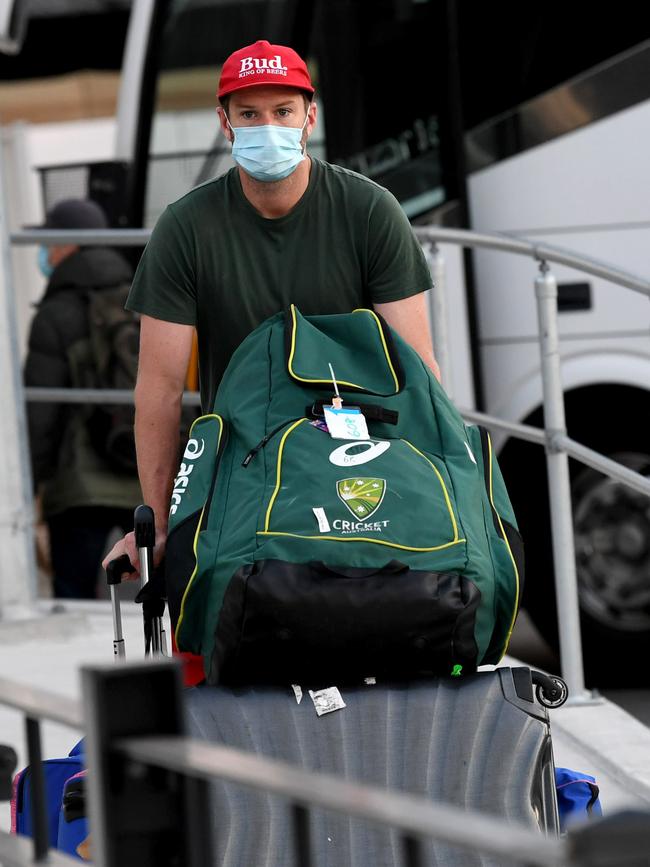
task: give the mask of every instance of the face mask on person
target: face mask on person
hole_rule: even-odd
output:
[[[234,136],[232,151],[233,160],[248,174],[259,181],[268,182],[281,180],[289,176],[304,158],[304,151],[301,141],[309,117],[308,113],[301,128],[267,125],[233,128],[226,117]]]
[[[50,278],[54,270],[54,266],[49,262],[49,249],[47,246],[41,245],[38,250],[38,266],[41,272],[46,279]]]

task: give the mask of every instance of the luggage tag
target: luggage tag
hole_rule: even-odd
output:
[[[343,407],[343,402],[339,392],[332,365],[329,364],[335,395],[332,400],[332,405],[324,405],[323,410],[328,430],[332,438],[348,440],[367,440],[369,436],[366,420],[359,407],[351,406]]]

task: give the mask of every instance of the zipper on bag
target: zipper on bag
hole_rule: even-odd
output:
[[[500,521],[500,517],[493,502],[491,487],[491,463],[490,444],[488,431],[481,426],[478,426],[483,456],[483,464],[485,469],[484,478],[484,483],[491,511],[494,528],[498,536],[505,541],[505,534]]]
[[[242,462],[241,466],[246,468],[261,449],[265,447],[273,436],[274,436],[284,427],[292,422],[297,420],[302,417],[295,417],[284,421],[270,432],[264,436],[260,442],[256,446],[251,449]]]

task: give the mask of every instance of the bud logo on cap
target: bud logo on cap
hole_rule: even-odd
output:
[[[224,63],[218,89],[218,98],[243,88],[263,84],[274,84],[298,88],[312,96],[314,91],[306,64],[294,50],[286,46],[272,45],[267,40],[260,40],[233,53]]]
[[[283,65],[281,59],[280,55],[276,55],[272,59],[248,57],[240,59],[241,67],[240,65],[239,79],[248,74],[253,74],[261,70],[271,71],[272,70],[277,73],[286,75],[288,67]]]

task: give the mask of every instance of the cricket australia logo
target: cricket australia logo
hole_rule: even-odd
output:
[[[337,493],[339,497],[354,517],[358,519],[366,519],[370,517],[377,511],[383,500],[386,487],[386,480],[377,478],[367,478],[354,477],[337,481]]]

